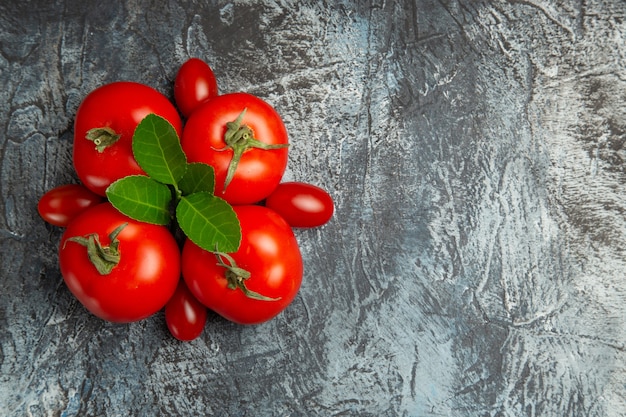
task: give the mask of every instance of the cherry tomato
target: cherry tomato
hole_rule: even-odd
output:
[[[189,289],[199,301],[228,320],[241,324],[258,324],[269,320],[277,315],[289,305],[295,297],[300,287],[303,273],[303,263],[298,244],[290,226],[274,211],[262,206],[235,206],[234,209],[240,222],[242,231],[242,242],[237,252],[230,254],[215,254],[204,250],[189,240],[184,244],[182,255],[182,272]]]
[[[54,188],[46,192],[40,199],[37,206],[40,216],[47,222],[55,226],[65,227],[79,214],[85,210],[104,201],[103,197],[94,193],[82,185],[76,184],[66,184]]]
[[[162,94],[149,86],[132,82],[115,82],[99,87],[88,94],[78,108],[75,121],[73,153],[73,161],[78,177],[85,186],[97,194],[104,196],[107,187],[116,180],[129,175],[145,174],[134,159],[132,151],[132,137],[137,126],[146,115],[154,113],[169,121],[180,136],[182,132],[182,121],[174,105]]]
[[[206,323],[207,311],[205,306],[196,299],[187,287],[184,280],[180,279],[175,293],[165,306],[165,321],[170,332],[176,339],[184,341],[189,341],[194,339],[200,335]]]
[[[120,213],[109,203],[102,203],[83,212],[68,225],[61,239],[59,253],[59,260],[61,272],[67,287],[90,312],[103,319],[114,322],[130,322],[140,320],[149,316],[163,308],[176,289],[180,276],[180,253],[179,248],[173,236],[166,227],[135,221]]]
[[[181,279],[174,294],[165,307],[165,318],[167,326],[171,334],[180,341],[190,341],[198,337],[202,332],[206,323],[207,315],[207,308],[194,297],[187,287],[183,279]]]
[[[174,84],[174,95],[176,104],[183,116],[187,117],[201,104],[209,99],[218,95],[218,88],[215,75],[209,65],[199,58],[189,58],[180,68],[176,76]]]
[[[298,182],[286,182],[279,185],[266,200],[266,207],[270,208],[278,213],[293,227],[298,227],[307,228],[320,226],[328,222],[332,216],[334,211],[334,203],[332,198],[326,191],[319,187],[309,184]]]
[[[286,169],[288,156],[287,152],[288,136],[286,129],[278,113],[267,103],[258,97],[245,93],[233,93],[218,96],[204,103],[191,114],[185,126],[181,143],[189,162],[202,162],[213,166],[216,180],[215,195],[224,199],[232,204],[244,205],[257,203],[269,195],[279,183]]]

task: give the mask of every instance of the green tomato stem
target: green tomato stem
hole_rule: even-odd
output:
[[[85,138],[91,141],[95,144],[95,148],[100,154],[108,147],[112,145],[118,141],[122,134],[117,134],[112,128],[108,127],[100,127],[98,128],[94,128],[87,131]]]
[[[233,178],[240,160],[245,151],[254,148],[264,150],[282,149],[289,146],[289,144],[269,144],[262,142],[255,138],[253,130],[242,122],[247,110],[248,109],[244,108],[235,121],[226,123],[227,130],[224,135],[224,141],[226,144],[225,148],[215,150],[222,151],[228,149],[233,150],[233,155],[229,165],[223,189],[225,191]]]
[[[262,301],[279,301],[281,297],[275,298],[268,297],[247,288],[244,282],[252,276],[250,272],[237,266],[236,262],[229,254],[220,252],[214,252],[218,261],[218,265],[223,267],[226,269],[225,276],[228,282],[228,288],[232,290],[240,289],[249,298]],[[223,257],[227,260],[228,264],[224,262]]]
[[[119,262],[121,257],[119,249],[119,241],[117,237],[122,230],[128,225],[124,223],[113,230],[109,236],[111,244],[107,247],[102,245],[97,234],[92,234],[84,236],[79,236],[68,238],[63,247],[69,242],[75,242],[87,248],[87,254],[89,259],[96,269],[102,275],[108,275]]]

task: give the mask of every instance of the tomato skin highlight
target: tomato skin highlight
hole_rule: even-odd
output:
[[[215,173],[215,195],[224,199],[234,205],[244,205],[257,203],[266,198],[278,185],[286,169],[288,158],[287,148],[267,150],[259,149],[249,149],[244,152],[231,182],[224,192],[224,185],[229,165],[234,152],[227,148],[224,139],[227,123],[235,121],[245,109],[243,124],[251,128],[257,140],[271,145],[288,144],[288,133],[280,116],[270,105],[258,97],[245,93],[231,93],[218,96],[204,103],[191,114],[184,128],[181,144],[189,162],[202,162],[213,166]]]
[[[334,212],[334,203],[332,197],[323,189],[314,185],[300,182],[286,182],[279,185],[266,200],[265,205],[279,214],[293,227],[304,228],[318,227],[324,225],[331,219]]]
[[[267,297],[280,299],[270,301],[253,299],[246,296],[241,289],[230,289],[225,274],[225,268],[217,264],[216,255],[204,250],[189,240],[185,242],[182,253],[182,271],[184,279],[189,289],[200,302],[226,319],[239,324],[259,324],[274,318],[292,302],[300,288],[303,274],[303,262],[298,244],[291,228],[279,215],[266,207],[258,206],[235,206],[234,209],[240,221],[242,230],[242,241],[238,251],[230,254],[240,268],[250,272],[250,278],[245,280],[245,284],[248,289]]]
[[[150,316],[163,308],[176,289],[180,276],[180,252],[175,239],[166,227],[149,224],[133,220],[122,214],[109,203],[102,203],[83,212],[70,223],[62,236],[59,248],[59,261],[61,273],[68,288],[77,299],[93,314],[105,320],[122,323],[137,321]],[[87,254],[87,248],[68,239],[96,234],[104,247],[110,245],[109,236],[115,229],[124,223],[128,223],[118,235],[120,258],[119,262],[109,274],[101,275],[91,262]]]
[[[183,341],[190,341],[196,339],[202,332],[205,326],[207,318],[207,308],[194,297],[187,287],[183,279],[180,279],[176,290],[172,297],[168,302],[165,308],[165,318],[167,326],[171,334],[177,339]]]
[[[104,196],[107,187],[116,180],[129,175],[138,175],[145,174],[134,159],[132,148],[132,139],[135,129],[144,117],[153,112],[169,121],[180,136],[182,132],[182,121],[177,110],[167,97],[149,86],[134,82],[120,81],[103,85],[89,93],[80,104],[77,110],[74,129],[73,160],[75,171],[83,184],[97,194]],[[85,138],[90,129],[108,127],[121,136],[117,141],[99,153],[93,142]]]
[[[65,227],[78,215],[87,209],[103,202],[105,198],[94,193],[85,187],[79,184],[68,184],[59,186],[47,191],[39,200],[37,208],[39,214],[43,220],[52,225],[60,227]]]
[[[198,58],[190,58],[180,67],[175,78],[174,85],[174,94],[176,105],[184,117],[189,117],[194,110],[202,103],[218,95],[218,85],[213,71],[207,63]]]

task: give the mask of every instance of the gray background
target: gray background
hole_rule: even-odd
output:
[[[445,0],[337,2],[303,1],[133,1],[121,2],[54,1],[0,3],[0,248],[2,267],[0,305],[0,409],[6,416],[227,416],[626,416],[626,249],[626,164],[626,3],[620,0]],[[108,324],[88,314],[63,285],[56,256],[61,230],[47,225],[36,214],[37,199],[50,187],[76,181],[71,162],[74,114],[82,98],[97,86],[116,80],[141,81],[172,97],[172,82],[178,68],[190,56],[203,57],[215,70],[221,92],[246,91],[264,97],[282,113],[292,142],[286,180],[309,181],[330,191],[336,202],[336,216],[324,228],[297,231],[306,266],[302,289],[294,303],[274,321],[254,327],[239,327],[212,315],[201,338],[188,344],[169,336],[162,313],[137,324]]]

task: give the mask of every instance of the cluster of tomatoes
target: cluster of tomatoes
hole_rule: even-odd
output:
[[[300,287],[303,274],[302,258],[292,227],[319,227],[331,219],[334,209],[333,199],[325,190],[311,184],[282,181],[288,158],[288,134],[279,114],[264,100],[247,93],[219,94],[214,72],[204,61],[192,57],[181,66],[174,82],[174,103],[152,87],[136,82],[115,82],[101,86],[87,95],[77,110],[74,129],[73,162],[80,184],[68,184],[49,190],[39,199],[38,210],[42,218],[52,225],[65,228],[59,247],[59,264],[64,281],[74,296],[94,315],[111,322],[131,322],[144,319],[164,309],[167,326],[173,336],[180,340],[192,340],[199,336],[205,326],[208,309],[239,324],[257,324],[272,319],[292,302]],[[202,247],[182,231],[175,220],[170,225],[155,224],[127,214],[107,198],[110,187],[124,178],[148,175],[135,156],[132,140],[138,126],[149,114],[165,119],[177,137],[188,164],[205,164],[213,168],[210,188],[202,182],[207,175],[189,175],[197,182],[184,185],[194,190],[212,189],[214,196],[225,201],[236,217],[240,234],[238,250],[227,253]],[[207,228],[206,234],[218,235],[224,231],[218,227],[224,212],[202,213],[208,223],[192,221],[190,228]],[[143,201],[151,189],[138,186],[125,195],[126,202]],[[154,148],[156,165],[165,158],[170,150],[163,146]],[[181,199],[179,188],[171,188],[172,200]],[[165,134],[155,129],[156,138]],[[150,203],[138,207],[150,209]]]

